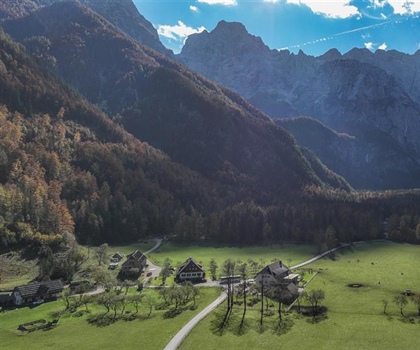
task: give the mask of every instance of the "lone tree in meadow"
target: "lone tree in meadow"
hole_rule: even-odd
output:
[[[402,294],[395,296],[394,301],[394,302],[400,310],[401,315],[404,316],[403,311],[403,310],[408,303],[407,297],[404,295],[400,295]]]

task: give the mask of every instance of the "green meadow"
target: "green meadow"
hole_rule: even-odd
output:
[[[294,265],[313,257],[315,254],[315,247],[308,245],[286,244],[280,245],[258,246],[229,246],[205,244],[199,245],[187,245],[179,243],[167,242],[163,242],[160,249],[150,254],[149,258],[156,264],[162,263],[165,258],[170,258],[176,267],[190,257],[203,264],[203,268],[208,268],[209,262],[213,257],[220,268],[222,264],[228,258],[245,262],[252,259],[262,264],[268,264],[274,259],[281,260],[287,265]]]
[[[32,308],[27,307],[0,313],[0,346],[1,350],[54,349],[94,349],[137,348],[154,350],[163,349],[175,334],[196,314],[220,295],[219,288],[202,288],[197,304],[198,308],[194,311],[186,310],[174,318],[164,318],[163,315],[166,310],[153,311],[151,317],[147,317],[148,309],[144,306],[140,308],[139,313],[140,317],[133,320],[120,320],[105,326],[94,325],[88,322],[88,316],[105,312],[105,307],[97,305],[89,305],[90,313],[79,316],[78,313],[64,315],[60,319],[57,327],[46,331],[39,330],[31,333],[23,333],[17,330],[19,324],[25,323],[41,319],[51,320],[50,312],[64,309],[63,301],[48,302]],[[128,306],[127,310],[135,311],[132,306]],[[84,306],[80,306],[78,310],[84,310]]]
[[[392,299],[409,288],[415,293],[420,293],[420,246],[383,242],[360,243],[336,253],[335,258],[324,258],[306,267],[319,272],[309,285],[307,289],[324,289],[326,299],[320,304],[328,308],[326,315],[314,321],[311,317],[299,315],[295,312],[288,313],[283,329],[279,331],[277,315],[266,317],[263,329],[259,328],[259,314],[257,305],[247,313],[248,327],[242,335],[238,333],[237,326],[243,308],[239,305],[227,330],[220,334],[215,327],[218,318],[223,313],[224,305],[204,319],[190,334],[181,345],[182,350],[195,349],[198,341],[202,350],[222,347],[228,349],[294,348],[311,349],[419,349],[420,320],[416,306],[410,301],[404,310],[405,317],[401,317],[399,309]],[[387,314],[383,313],[383,300],[388,300]],[[361,288],[350,288],[348,284],[360,284]]]
[[[199,343],[200,350],[222,348],[230,349],[292,348],[311,349],[418,349],[417,337],[420,332],[420,320],[416,306],[410,301],[404,310],[404,318],[393,300],[395,296],[410,289],[415,293],[420,293],[420,246],[387,242],[358,243],[338,251],[334,256],[321,259],[305,267],[317,273],[306,290],[321,289],[325,290],[325,300],[320,304],[328,309],[323,316],[316,319],[292,311],[284,316],[284,321],[279,328],[276,303],[270,303],[271,316],[264,316],[264,327],[259,326],[260,302],[249,308],[246,315],[246,327],[240,332],[238,327],[242,313],[242,305],[235,305],[231,321],[224,331],[220,332],[217,327],[225,309],[223,304],[197,325],[180,346],[181,350],[196,350]],[[95,304],[89,305],[90,313],[76,317],[77,313],[62,316],[57,327],[48,331],[37,331],[25,334],[17,330],[18,325],[39,319],[52,320],[51,312],[64,309],[64,303],[60,300],[43,304],[33,308],[26,307],[0,313],[0,333],[1,349],[28,349],[28,344],[34,349],[58,348],[63,349],[109,349],[138,346],[143,349],[163,349],[170,340],[193,316],[216,298],[221,292],[216,288],[203,288],[196,311],[187,310],[174,318],[163,318],[164,310],[153,311],[152,316],[148,319],[146,305],[139,310],[140,317],[133,320],[119,320],[106,326],[93,325],[88,322],[88,317],[105,312],[104,307]],[[273,259],[279,259],[288,264],[294,265],[314,256],[314,247],[302,245],[287,245],[264,247],[238,247],[195,245],[186,245],[164,242],[160,249],[151,255],[152,262],[159,263],[168,257],[176,264],[191,256],[202,262],[205,268],[212,257],[220,264],[227,258],[244,261],[251,260],[268,263]],[[154,241],[127,246],[110,247],[109,254],[117,250],[125,254],[137,249],[146,250],[154,245]],[[17,260],[14,266],[31,276],[29,265],[24,269]],[[389,301],[385,315],[383,300]],[[305,280],[309,279],[312,274],[305,272]],[[360,288],[351,288],[350,284],[358,284]]]

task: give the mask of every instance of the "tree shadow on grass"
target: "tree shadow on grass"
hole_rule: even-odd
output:
[[[294,324],[294,320],[288,317],[287,318],[283,318],[282,321],[278,321],[274,326],[273,328],[273,332],[278,335],[283,335],[289,332],[292,328]]]
[[[89,317],[88,318],[88,323],[94,325],[98,327],[103,327],[108,326],[114,323],[118,320],[118,317],[113,317],[115,316],[107,313],[101,313],[99,314],[93,315]]]
[[[225,312],[226,311],[214,311],[214,316],[210,323],[210,331],[215,335],[222,336],[227,330],[227,324],[228,322],[224,324]]]
[[[311,317],[312,318],[307,319],[307,322],[313,324],[317,324],[328,319],[328,315],[324,314],[320,314],[316,315]]]
[[[265,333],[265,331],[266,331],[268,327],[266,322],[263,322],[262,324],[259,322],[258,321],[257,332],[261,334]]]
[[[249,320],[245,319],[243,320],[245,321],[239,321],[237,324],[236,321],[234,326],[232,326],[232,333],[238,336],[241,336],[247,333],[251,328],[251,323]]]
[[[170,318],[174,318],[181,314],[183,312],[190,309],[190,307],[184,306],[186,307],[182,307],[174,308],[169,310],[163,314],[163,318],[167,319]]]
[[[307,322],[313,324],[317,324],[328,319],[327,311],[328,311],[327,307],[323,306],[319,306],[315,315],[312,308],[307,308],[302,311],[302,315],[306,317],[308,317]]]
[[[414,317],[402,316],[398,318],[399,321],[406,324],[415,324],[416,322],[416,321]]]

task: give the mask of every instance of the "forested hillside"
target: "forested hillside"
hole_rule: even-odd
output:
[[[282,128],[277,126],[265,115],[247,103],[238,95],[196,74],[184,66],[129,38],[103,18],[76,2],[60,2],[39,10],[26,17],[5,23],[4,27],[14,38],[20,41],[46,66],[46,57],[55,62],[55,70],[66,82],[79,91],[91,102],[97,105],[138,138],[164,151],[174,160],[212,180],[233,186],[242,200],[253,199],[265,205],[277,200],[278,196],[294,195],[307,185],[324,185],[301,153],[291,135]]]
[[[333,244],[339,242],[383,237],[385,220],[389,218],[388,233],[392,239],[415,242],[420,235],[419,222],[419,192],[354,193],[344,180],[325,167],[314,154],[300,148],[288,132],[234,93],[194,73],[185,67],[129,38],[104,19],[78,3],[64,2],[46,8],[16,22],[8,22],[6,28],[26,45],[26,50],[0,30],[0,248],[58,246],[75,237],[80,243],[90,243],[135,241],[146,236],[175,234],[176,239],[190,241],[208,239],[230,243],[266,243],[291,240]]]
[[[212,183],[199,175],[173,162],[163,153],[136,139],[115,124],[76,93],[71,92],[54,78],[44,73],[24,52],[22,47],[11,41],[0,31],[0,72],[1,134],[0,138],[1,230],[2,244],[7,246],[22,241],[37,244],[51,240],[60,241],[65,234],[75,234],[81,242],[99,243],[105,241],[119,241],[139,239],[145,235],[169,233],[177,219],[178,212],[193,207],[200,211],[211,211],[230,202],[228,187]]]

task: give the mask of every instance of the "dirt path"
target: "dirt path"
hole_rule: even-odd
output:
[[[220,296],[192,319],[176,334],[164,349],[165,350],[175,350],[191,330],[206,316],[218,306],[227,298],[227,293],[222,292]]]
[[[148,277],[146,277],[143,281],[143,285],[146,285],[149,280],[155,277],[158,277],[161,271],[161,267],[158,266],[154,264],[149,260],[147,260],[148,269],[145,271],[153,273]],[[162,243],[162,239],[158,239],[157,237],[156,242],[156,243],[154,247],[144,253],[144,255],[146,255],[158,249]]]
[[[326,251],[308,260],[294,266],[288,268],[292,269],[290,270],[296,269],[309,264],[334,252],[340,249],[351,245],[348,243],[344,244],[341,244],[341,245],[334,248]]]

